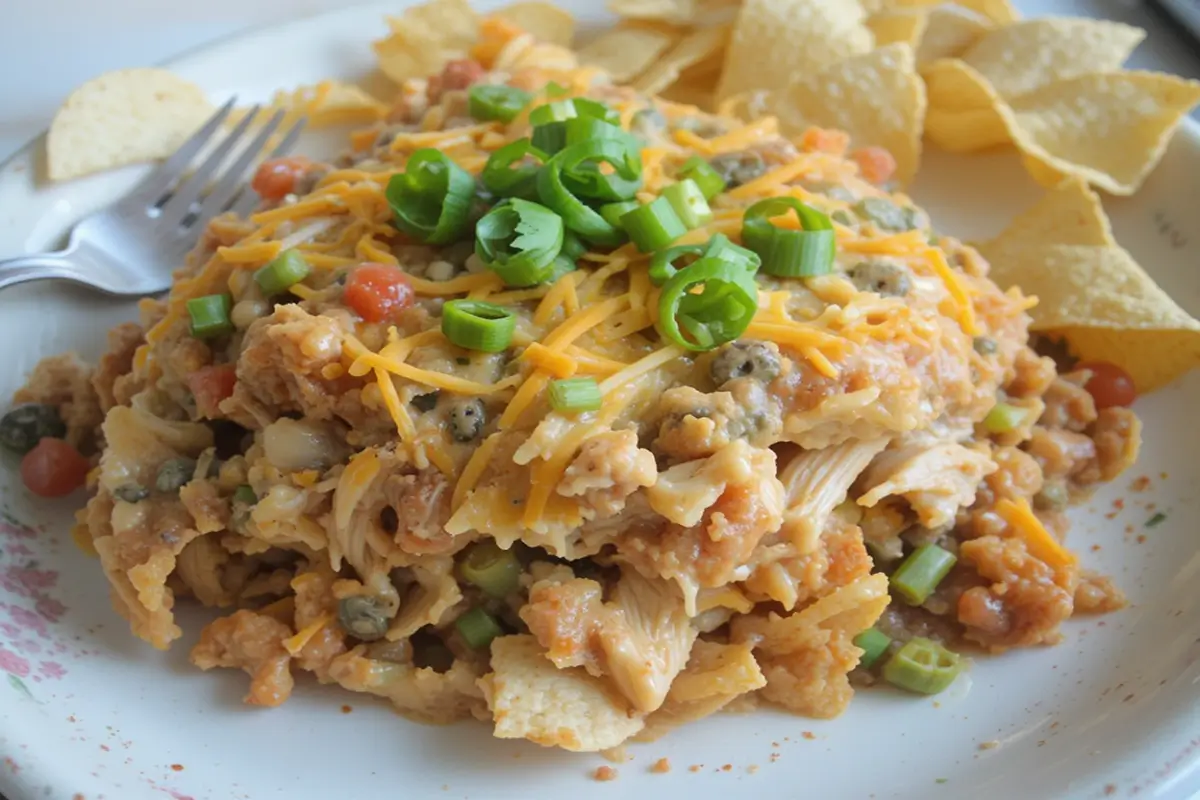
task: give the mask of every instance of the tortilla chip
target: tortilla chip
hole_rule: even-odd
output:
[[[954,0],[953,4],[982,16],[996,24],[1007,25],[1020,19],[1019,13],[1009,0]],[[929,8],[946,4],[946,0],[862,0],[862,4],[868,13],[874,14],[905,9]]]
[[[725,67],[717,92],[718,100],[756,90],[783,90],[805,76],[812,76],[848,57],[864,54],[872,48],[873,36],[865,24],[865,15],[857,0],[746,0],[736,21],[733,36],[726,54]]]
[[[1097,72],[1112,72],[1120,67],[1146,35],[1142,29],[1120,23],[1080,18],[1061,19],[1042,18],[1013,24],[988,33],[962,55],[962,60],[987,80],[999,95],[1009,97],[1036,90],[1054,82]]]
[[[936,7],[928,13],[926,26],[917,51],[917,64],[919,69],[940,59],[958,57],[996,26],[987,18],[954,5]]]
[[[171,155],[214,111],[200,87],[163,69],[128,69],[105,73],[85,83],[71,93],[54,117],[47,138],[48,171],[51,180],[65,180],[125,165],[162,158]]]
[[[623,18],[660,21],[687,24],[697,15],[697,3],[693,0],[608,0],[607,6],[610,11]]]
[[[1064,174],[1078,176],[1114,194],[1128,195],[1136,191],[1162,155],[1176,127],[1200,99],[1200,83],[1161,73],[1122,72],[1086,75],[1056,83],[1011,101],[1011,109],[1001,106],[1013,140],[1025,154]]]
[[[310,126],[317,128],[333,125],[368,125],[383,119],[389,107],[357,85],[331,80],[312,85],[301,86],[292,91],[279,90],[274,93],[270,102],[260,113],[260,121],[264,122],[278,109],[286,110],[287,114],[281,127],[286,128],[291,120],[306,116]],[[231,122],[238,120],[246,109],[238,109],[231,117]]]
[[[1200,324],[1183,310],[1149,277],[1128,252],[1116,246],[1045,245],[1022,248],[1011,246],[1001,249],[986,247],[980,250],[991,262],[991,277],[1001,288],[1018,284],[1025,293],[1038,296],[1040,302],[1031,312],[1034,322],[1030,329],[1064,337],[1075,355],[1086,360],[1104,360],[1117,364],[1130,373],[1140,393],[1153,391],[1200,364]]]
[[[928,22],[929,15],[918,9],[902,9],[872,15],[866,22],[867,27],[871,30],[877,47],[895,43],[904,43],[916,50],[919,46]]]
[[[532,35],[539,41],[570,48],[575,30],[575,19],[570,13],[550,3],[532,0],[528,2],[518,2],[502,8],[491,15],[506,20]]]
[[[911,48],[903,44],[894,44],[845,60],[822,73],[773,96],[768,102],[770,110],[777,115],[785,128],[797,133],[811,126],[838,129],[849,133],[855,147],[877,145],[887,149],[897,161],[896,178],[903,183],[910,181],[917,171],[921,150],[921,133],[926,104],[925,87],[915,70],[915,57]]]
[[[478,34],[479,21],[466,0],[434,0],[432,2],[410,8],[402,16],[387,18],[392,33],[384,39],[373,43],[380,69],[397,83],[413,78],[425,77],[438,73],[449,61],[466,57]]]
[[[730,31],[726,25],[699,29],[688,35],[672,48],[645,72],[630,84],[639,91],[650,94],[659,93],[678,80],[683,70],[703,63],[710,59],[718,57],[725,48],[729,39]]]
[[[559,669],[545,656],[545,652],[532,635],[514,635],[496,638],[491,644],[491,664],[493,672],[479,681],[495,720],[494,736],[498,738],[523,738],[547,747],[555,746],[578,752],[591,752],[617,746],[643,728],[644,721],[605,680],[589,675],[582,667]]]
[[[1060,183],[1037,203],[1012,221],[1001,234],[979,248],[990,253],[1012,248],[1023,249],[1053,245],[1100,247],[1116,247],[1116,241],[1099,197],[1085,182],[1079,179],[1070,179]]]
[[[604,70],[617,82],[626,82],[649,68],[656,60],[679,40],[680,36],[654,28],[629,26],[613,28],[605,32],[578,51],[581,64],[598,67]]]

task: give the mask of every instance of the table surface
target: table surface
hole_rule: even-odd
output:
[[[0,155],[1,161],[46,127],[59,103],[73,87],[104,70],[156,64],[180,52],[274,20],[313,14],[347,5],[345,0],[210,0],[200,3],[165,3],[157,0],[0,0]],[[1160,69],[1200,78],[1200,46],[1180,34],[1162,15],[1151,10],[1143,0],[1015,0],[1026,14],[1056,14],[1104,17],[1145,27],[1150,34],[1130,62],[1134,68]]]

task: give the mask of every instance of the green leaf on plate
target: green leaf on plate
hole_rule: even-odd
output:
[[[32,701],[38,702],[21,679],[16,675],[9,673],[8,676],[8,682],[12,688]]]

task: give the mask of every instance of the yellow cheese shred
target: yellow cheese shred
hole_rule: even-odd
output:
[[[1013,533],[1024,541],[1028,552],[1036,558],[1055,568],[1071,566],[1077,563],[1077,556],[1062,546],[1054,536],[1050,533],[1036,516],[1024,498],[1014,501],[1003,497],[995,504],[996,511],[1008,524]]]

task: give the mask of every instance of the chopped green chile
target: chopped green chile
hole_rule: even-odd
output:
[[[484,539],[470,546],[459,564],[459,570],[464,580],[482,590],[485,594],[498,599],[503,599],[518,591],[522,566],[513,551],[501,549],[493,539]]]
[[[235,490],[233,496],[233,500],[247,505],[254,505],[258,500],[257,495],[252,487],[246,483],[238,486]]]
[[[918,606],[925,602],[957,562],[957,557],[948,551],[934,544],[924,544],[913,551],[890,576],[889,583],[890,589],[911,605]]]
[[[714,171],[725,184],[727,189],[733,189],[760,177],[767,171],[767,167],[761,155],[754,151],[741,151],[741,152],[718,155],[709,162]]]
[[[28,403],[14,407],[0,418],[0,446],[21,455],[30,451],[44,438],[65,438],[67,429],[55,405],[39,403]]]
[[[166,460],[159,468],[155,480],[155,487],[159,492],[166,493],[175,492],[192,480],[196,469],[196,460],[188,458],[179,457]]]
[[[112,493],[115,498],[124,502],[131,503],[136,503],[150,496],[150,491],[145,487],[137,483],[130,483],[117,487]]]
[[[745,378],[751,378],[767,384],[780,374],[781,366],[778,349],[765,342],[740,340],[727,343],[715,354],[709,369],[713,382],[719,389],[730,381]]]
[[[912,280],[907,270],[900,266],[882,261],[865,261],[857,264],[848,271],[847,276],[860,291],[872,292],[884,297],[898,297],[907,295],[912,290]]]
[[[468,442],[479,438],[486,423],[486,415],[484,406],[481,400],[477,398],[457,398],[450,404],[447,421],[449,426],[452,438],[458,442]]]
[[[963,663],[960,656],[936,642],[924,637],[915,637],[906,643],[886,661],[880,674],[886,682],[898,688],[914,693],[928,695],[936,694],[948,688],[962,671]]]
[[[455,627],[466,644],[474,650],[481,650],[489,646],[494,639],[504,634],[503,630],[496,619],[481,607],[475,607],[465,613],[455,621]]]
[[[563,219],[546,207],[534,202],[513,198],[497,205],[477,222],[475,254],[510,287],[523,287],[535,285],[546,280],[553,271],[553,261],[562,249],[564,238]]]
[[[339,599],[338,607],[338,623],[345,632],[361,641],[370,642],[382,639],[386,633],[390,624],[390,618],[383,603],[374,597],[363,595],[354,595]]]
[[[746,246],[762,257],[762,271],[778,277],[801,278],[814,277],[832,272],[836,253],[836,239],[831,220],[822,212],[790,197],[778,197],[760,201],[747,208],[744,217],[742,239]],[[770,218],[794,212],[801,224],[801,230],[784,229],[773,224]]]
[[[913,209],[906,209],[885,198],[871,197],[860,200],[852,207],[859,217],[871,221],[879,228],[886,231],[897,232],[912,230],[918,227],[917,215]]]
[[[972,341],[972,346],[976,353],[986,356],[995,355],[998,351],[998,346],[993,338],[981,336],[975,336]]]
[[[392,211],[396,227],[421,243],[430,244],[447,244],[462,238],[470,228],[470,210],[475,194],[475,179],[443,153],[431,148],[422,148],[409,155],[404,172],[393,175],[389,181],[385,194]]]
[[[202,339],[215,338],[232,332],[234,328],[230,315],[232,306],[231,296],[227,294],[213,294],[190,299],[185,303],[189,318],[189,329],[192,337]]]
[[[1005,402],[998,402],[989,412],[983,420],[983,427],[990,434],[1004,434],[1019,429],[1027,420],[1030,413],[1029,409],[1015,406]]]
[[[864,651],[858,664],[865,669],[871,669],[887,651],[893,640],[877,628],[872,627],[857,635],[853,640],[853,644]]]
[[[450,342],[466,349],[492,353],[503,352],[511,343],[516,327],[516,316],[505,307],[482,301],[460,299],[444,302],[441,329]]]
[[[716,258],[703,258],[673,275],[664,285],[660,296],[658,326],[661,334],[674,343],[694,351],[708,351],[737,338],[745,331],[757,310],[757,285],[752,274],[742,266]],[[701,287],[702,291],[697,294],[694,290]]]

